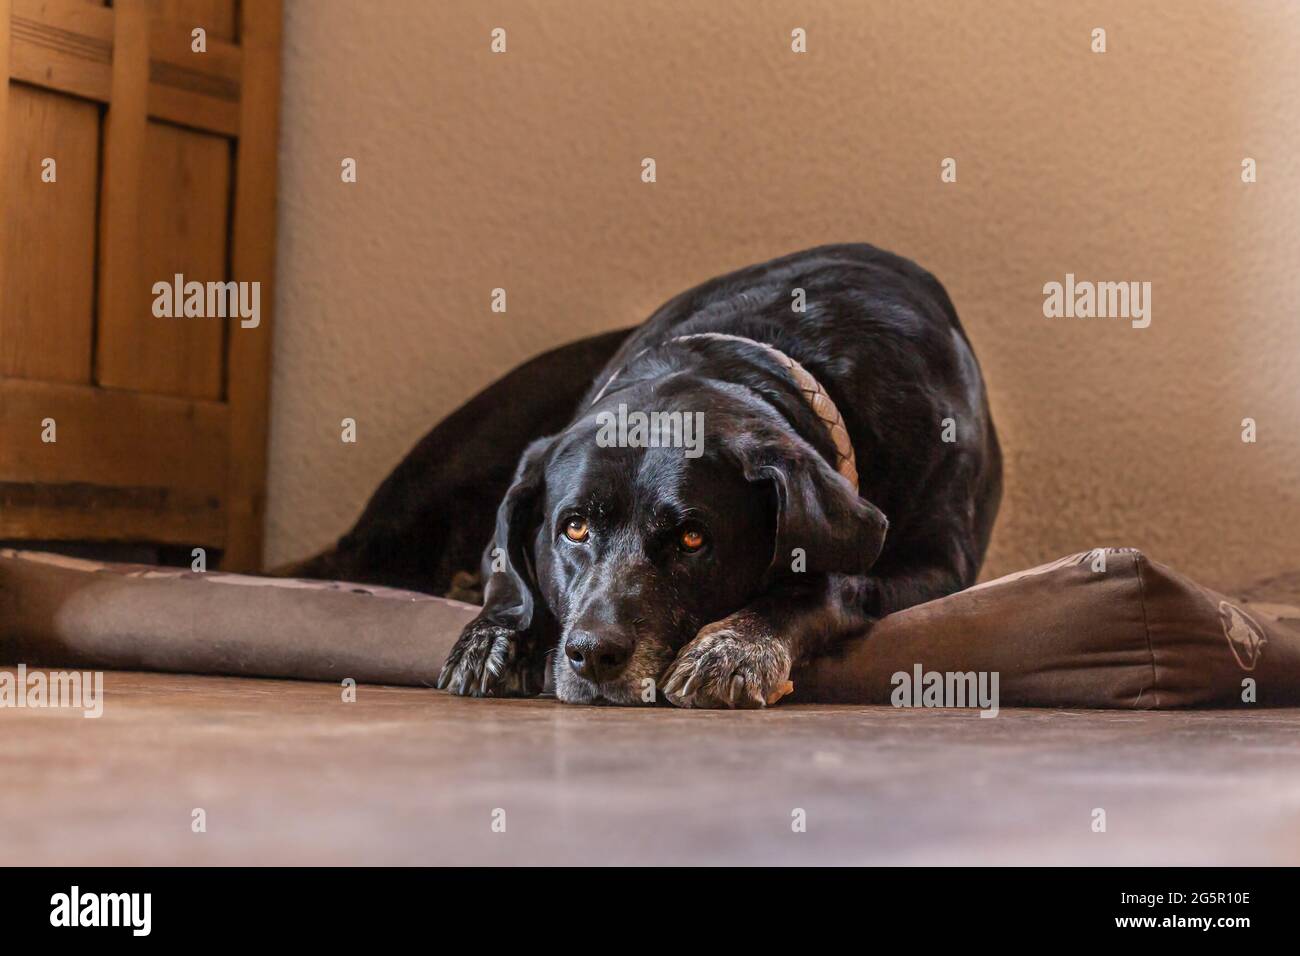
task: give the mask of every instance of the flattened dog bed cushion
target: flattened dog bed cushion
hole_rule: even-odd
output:
[[[1029,569],[885,617],[866,638],[850,643],[839,658],[819,661],[796,676],[794,701],[888,703],[895,688],[915,686],[917,673],[997,673],[1001,705],[1151,709],[1209,706],[1284,705],[1300,703],[1300,607],[1278,602],[1230,599],[1131,549],[1096,549]],[[897,674],[909,674],[910,686],[894,678]]]
[[[865,704],[894,703],[900,687],[937,675],[997,674],[999,705],[1144,709],[1204,706],[1300,704],[1300,608],[1280,601],[1228,599],[1131,549],[1097,549],[1047,563],[887,617],[837,655],[795,672],[792,701]],[[265,578],[91,562],[42,553],[0,550],[0,665],[133,669],[430,686],[452,644],[478,608],[445,599],[365,585]]]

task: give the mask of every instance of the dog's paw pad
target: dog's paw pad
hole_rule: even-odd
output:
[[[789,679],[791,660],[784,642],[770,635],[757,635],[729,619],[706,628],[683,648],[666,675],[662,692],[672,703],[680,707],[709,708],[761,708],[774,703],[794,688]]]

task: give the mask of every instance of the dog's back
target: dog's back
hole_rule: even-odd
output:
[[[960,569],[954,588],[974,581],[1001,498],[1001,458],[979,367],[948,296],[937,279],[912,261],[866,244],[838,244],[798,252],[714,278],[672,298],[637,328],[594,336],[548,352],[504,376],[430,431],[376,491],[355,527],[331,549],[281,573],[346,578],[447,594],[458,569],[470,571],[492,531],[495,508],[526,445],[538,436],[563,427],[619,371],[672,336],[716,331],[771,344],[803,364],[825,387],[841,411],[856,449],[862,492],[888,513],[891,526],[881,567],[915,559],[909,541],[940,541],[959,550],[948,561]],[[472,598],[472,588],[455,592]]]
[[[973,583],[989,539],[1001,496],[1001,454],[978,361],[945,288],[932,274],[910,260],[864,243],[827,245],[787,255],[714,278],[670,299],[624,341],[588,391],[587,402],[642,356],[653,357],[658,347],[676,337],[706,332],[741,336],[773,346],[798,361],[822,383],[842,413],[858,457],[861,493],[889,515],[892,530],[881,560],[885,566],[915,557],[905,545],[913,538],[961,540],[961,586]]]

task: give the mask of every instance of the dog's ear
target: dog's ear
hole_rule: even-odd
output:
[[[794,549],[801,549],[805,571],[815,573],[865,574],[880,556],[888,526],[887,518],[879,509],[858,494],[846,478],[839,474],[812,446],[795,434],[765,434],[746,434],[732,446],[748,481],[772,483],[777,505],[775,545],[771,571],[791,567],[799,556]]]
[[[544,489],[545,461],[554,437],[537,439],[527,447],[516,470],[513,481],[498,509],[494,536],[484,555],[482,571],[485,582],[483,616],[489,617],[493,622],[517,631],[525,631],[531,626],[539,595],[532,551],[532,540],[540,520],[539,510]]]

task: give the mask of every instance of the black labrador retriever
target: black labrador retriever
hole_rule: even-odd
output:
[[[638,704],[660,699],[691,707],[760,707],[779,696],[793,666],[866,629],[878,616],[970,586],[978,573],[1001,497],[1001,455],[979,367],[949,297],[936,279],[913,262],[862,243],[806,250],[716,278],[671,299],[639,327],[584,340],[534,359],[479,395],[426,436],[376,492],[359,522],[332,550],[290,570],[297,574],[371,581],[463,596],[479,551],[484,609],[464,630],[437,679],[437,687],[473,696],[534,694],[550,683],[563,702]]]

